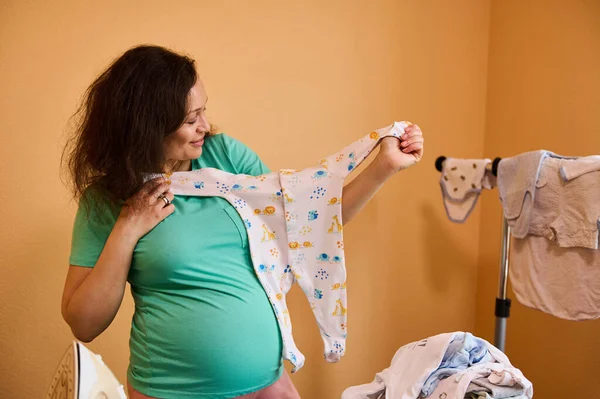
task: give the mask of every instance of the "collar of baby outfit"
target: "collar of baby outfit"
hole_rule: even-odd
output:
[[[593,172],[600,171],[600,156],[594,155],[595,156],[590,156],[574,159],[570,162],[566,163],[565,165],[561,166],[560,171],[562,178],[566,181],[572,180],[585,174]]]
[[[286,295],[294,282],[298,282],[309,302],[317,322],[324,345],[324,358],[330,362],[338,362],[345,351],[347,324],[346,273],[344,251],[341,201],[344,180],[371,152],[384,137],[390,136],[400,138],[411,122],[396,122],[390,126],[374,131],[344,148],[340,151],[321,160],[318,165],[300,170],[286,169],[258,176],[233,174],[212,168],[204,168],[192,171],[166,174],[172,192],[179,196],[216,196],[224,198],[237,210],[248,232],[250,252],[256,274],[268,297],[278,321],[283,342],[283,357],[293,363],[293,373],[303,366],[304,356],[295,345],[290,317],[286,302]],[[157,177],[149,174],[148,178]]]

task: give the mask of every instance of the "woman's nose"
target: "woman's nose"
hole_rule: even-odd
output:
[[[198,126],[199,131],[204,132],[208,132],[210,129],[210,125],[206,117],[207,116],[202,115],[201,118],[200,123]]]

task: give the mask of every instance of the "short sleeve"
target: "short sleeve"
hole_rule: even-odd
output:
[[[111,206],[107,204],[99,205],[90,200],[89,208],[81,201],[75,217],[72,234],[69,264],[74,265],[88,267],[94,267],[100,255],[116,221],[117,215]]]
[[[242,142],[232,137],[223,134],[223,138],[228,156],[234,164],[238,173],[255,176],[270,173],[270,169],[264,164],[257,154]]]

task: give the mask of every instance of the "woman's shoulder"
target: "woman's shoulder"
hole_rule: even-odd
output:
[[[240,174],[257,175],[268,173],[270,170],[261,160],[259,156],[244,143],[242,141],[220,131],[219,133],[210,135],[205,141],[203,152],[200,158],[193,163],[193,168],[211,167],[232,173]]]
[[[194,167],[212,167],[232,173],[255,174],[267,173],[268,169],[260,160],[257,154],[253,151],[242,141],[220,131],[219,133],[210,135],[205,141],[203,152]]]
[[[230,159],[228,147],[229,147],[229,137],[224,133],[214,133],[206,137],[204,142],[202,154],[199,158],[192,162],[198,164],[193,167],[210,167],[220,169],[222,169],[222,162],[230,163]]]
[[[78,210],[78,216],[97,223],[108,224],[112,224],[114,223],[122,205],[123,201],[115,200],[106,188],[99,184],[95,184],[88,187],[84,192],[79,199]]]
[[[217,133],[211,134],[205,142],[205,147],[213,147],[210,149],[216,149],[228,154],[238,152],[244,148],[242,147],[246,147],[244,143],[237,139],[223,132],[219,132]]]

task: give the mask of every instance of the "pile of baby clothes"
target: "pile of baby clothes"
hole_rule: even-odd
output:
[[[403,346],[396,353],[389,367],[376,374],[375,378],[371,383],[350,387],[343,392],[342,399],[421,399],[427,398],[438,399],[531,399],[533,395],[533,387],[518,368],[513,367],[506,355],[485,340],[464,332],[452,332],[438,335]]]

